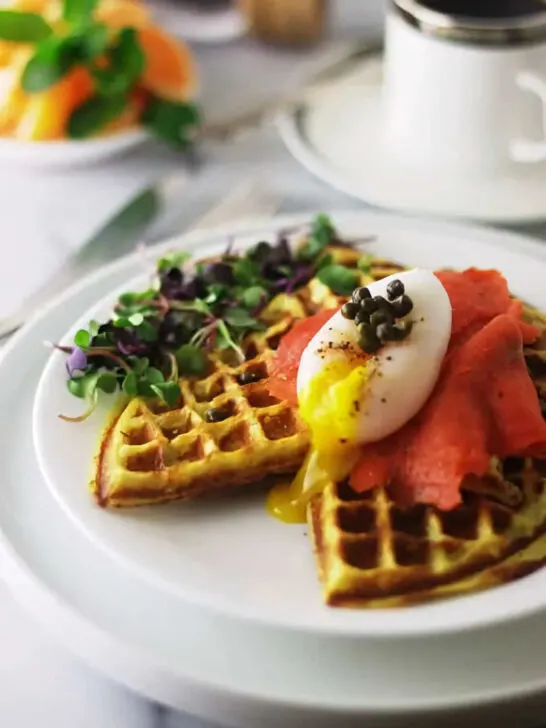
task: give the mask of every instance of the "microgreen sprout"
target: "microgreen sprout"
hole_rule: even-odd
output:
[[[91,321],[87,327],[76,332],[72,347],[58,347],[67,353],[68,388],[71,394],[86,401],[87,406],[83,414],[76,418],[62,417],[69,421],[80,421],[89,416],[96,406],[100,393],[111,394],[119,390],[129,397],[151,397],[160,399],[171,409],[181,400],[180,377],[203,377],[209,369],[209,359],[212,352],[231,351],[237,364],[246,360],[242,346],[244,337],[267,328],[260,317],[262,310],[279,293],[289,293],[303,286],[316,276],[337,295],[349,296],[358,281],[358,271],[336,263],[326,248],[340,239],[327,215],[317,215],[305,242],[298,252],[293,251],[284,232],[274,243],[261,241],[245,253],[235,254],[230,243],[224,254],[214,261],[198,263],[191,273],[183,268],[190,257],[184,252],[174,252],[159,259],[151,286],[141,291],[128,291],[119,296],[110,319],[103,323]]]

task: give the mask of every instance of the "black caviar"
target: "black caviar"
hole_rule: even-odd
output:
[[[414,323],[410,321],[398,321],[410,313],[413,309],[413,303],[411,299],[405,292],[404,284],[398,278],[389,283],[386,290],[388,297],[378,296],[372,296],[370,290],[366,287],[359,287],[353,292],[351,300],[342,306],[341,312],[343,317],[354,321],[358,328],[358,335],[359,345],[364,352],[372,354],[378,351],[383,343],[403,341],[410,333]]]

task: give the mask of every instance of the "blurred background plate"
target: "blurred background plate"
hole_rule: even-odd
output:
[[[97,163],[123,155],[151,138],[147,131],[140,129],[134,129],[94,139],[83,141],[64,140],[47,142],[25,142],[13,139],[0,139],[0,160],[4,162],[12,162],[31,167],[48,169],[77,167]]]

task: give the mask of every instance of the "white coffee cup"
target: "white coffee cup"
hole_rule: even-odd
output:
[[[454,172],[473,170],[491,171],[512,165],[537,164],[546,161],[546,9],[506,18],[462,17],[431,10],[431,5],[443,5],[429,0],[392,0],[386,27],[383,138],[386,153],[396,159],[398,164],[436,165]],[[457,6],[454,0],[443,4]]]

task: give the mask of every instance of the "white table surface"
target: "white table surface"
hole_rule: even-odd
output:
[[[59,173],[34,172],[6,165],[0,169],[0,241],[2,260],[0,271],[0,317],[11,312],[18,302],[61,263],[69,250],[82,242],[110,214],[137,190],[161,174],[181,168],[180,160],[155,147],[149,147],[126,159],[91,169]],[[199,720],[161,708],[98,676],[57,647],[15,604],[4,585],[0,585],[0,724],[4,728],[34,728],[38,726],[61,728],[212,728]],[[230,148],[212,147],[206,148],[206,163],[196,174],[188,177],[187,193],[179,204],[180,230],[193,221],[241,178],[254,173],[266,188],[282,196],[282,212],[358,207],[358,203],[315,180],[291,159],[273,130],[266,130]],[[204,103],[211,117],[227,115],[299,83],[323,51],[305,54],[263,49],[246,39],[230,45],[197,49],[203,77]],[[383,0],[334,0],[333,38],[376,37],[380,32],[383,9]],[[250,78],[246,70],[251,63],[255,73]]]

